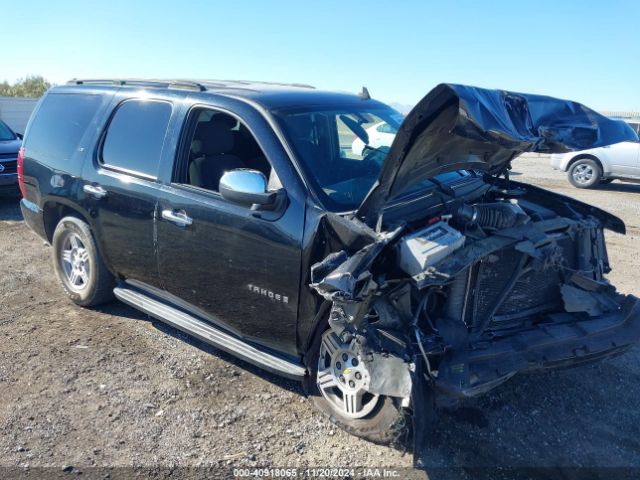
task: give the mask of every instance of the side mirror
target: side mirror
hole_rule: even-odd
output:
[[[219,191],[223,198],[232,202],[249,207],[267,207],[275,205],[278,196],[278,192],[267,192],[268,183],[264,174],[260,171],[249,169],[234,169],[224,173],[220,180],[219,187]]]
[[[16,136],[21,140],[23,140],[24,137],[23,134],[19,133],[16,133]]]

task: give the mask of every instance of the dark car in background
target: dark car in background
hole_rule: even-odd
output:
[[[0,120],[0,192],[8,191],[17,193],[18,189],[17,160],[18,154],[22,144],[22,136],[14,132],[7,124]]]
[[[230,81],[129,81],[117,80],[77,81],[50,89],[32,115],[19,158],[23,216],[29,227],[52,245],[53,265],[64,293],[79,306],[95,306],[115,298],[221,349],[278,374],[302,381],[315,406],[344,430],[377,443],[390,444],[413,431],[415,459],[423,456],[425,434],[436,402],[446,404],[490,390],[520,372],[580,364],[624,352],[640,338],[640,302],[635,296],[619,294],[604,276],[610,271],[603,229],[625,234],[623,221],[597,207],[508,178],[512,159],[526,151],[551,153],[598,147],[637,138],[628,125],[603,117],[581,105],[547,97],[453,85],[438,85],[406,117],[363,92],[359,95],[325,92],[302,86]],[[382,121],[397,134],[390,146],[373,144],[368,131]],[[351,147],[357,136],[364,146],[355,153]]]

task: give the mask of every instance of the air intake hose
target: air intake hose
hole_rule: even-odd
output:
[[[504,229],[509,228],[526,223],[529,219],[528,215],[516,204],[506,202],[504,203],[491,203],[472,205],[462,204],[457,210],[454,216],[460,222],[466,224],[477,225],[484,228],[498,229]]]

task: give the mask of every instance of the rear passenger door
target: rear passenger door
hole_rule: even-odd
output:
[[[83,192],[87,208],[93,217],[93,227],[103,255],[110,269],[119,276],[140,281],[153,286],[160,286],[156,254],[154,223],[159,187],[157,180],[158,170],[163,154],[167,153],[165,148],[168,129],[176,114],[174,103],[163,98],[128,98],[121,95],[114,100],[111,114],[103,130],[92,162],[85,162]]]

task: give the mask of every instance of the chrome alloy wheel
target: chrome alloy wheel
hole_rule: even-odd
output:
[[[381,398],[377,395],[371,394],[366,390],[368,386],[370,377],[365,365],[358,357],[355,347],[355,340],[348,344],[344,343],[331,329],[323,334],[318,361],[317,384],[322,395],[341,415],[353,419],[363,418],[373,411]]]
[[[83,290],[89,283],[91,271],[91,267],[89,254],[80,236],[76,232],[68,231],[62,243],[62,247],[60,253],[60,264],[65,275],[68,284],[71,289],[77,291]]]
[[[580,184],[588,184],[592,179],[595,173],[593,169],[590,165],[586,164],[580,164],[573,169],[572,174],[575,181]]]

